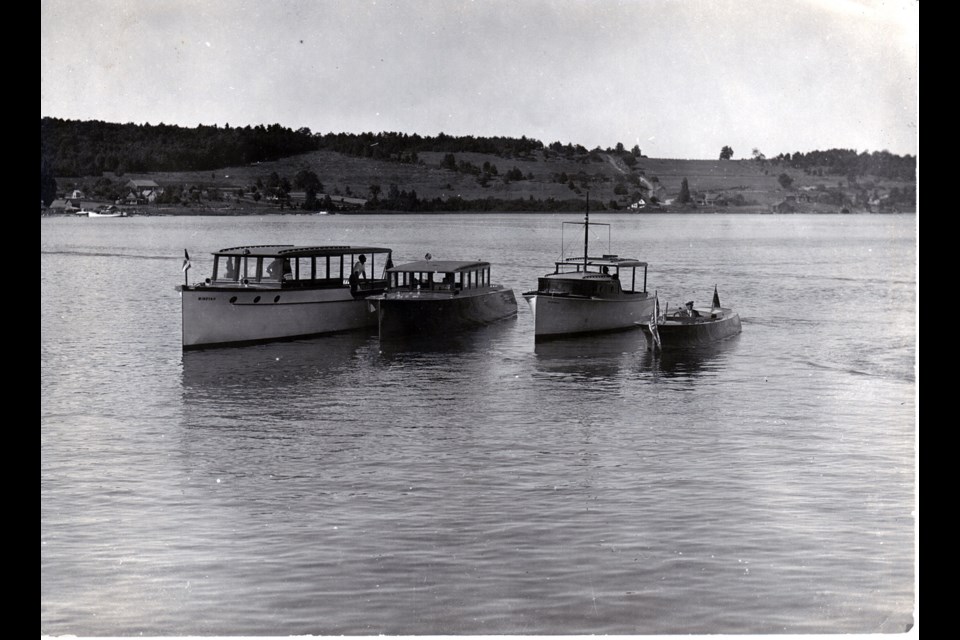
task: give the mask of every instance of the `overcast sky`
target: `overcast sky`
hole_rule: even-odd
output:
[[[396,131],[405,133],[528,137],[602,147],[638,145],[650,157],[715,158],[723,145],[730,145],[739,159],[757,148],[766,154],[834,148],[918,154],[918,93],[919,3],[905,0],[409,0],[41,0],[41,116],[119,122],[241,126],[273,123],[320,132]]]

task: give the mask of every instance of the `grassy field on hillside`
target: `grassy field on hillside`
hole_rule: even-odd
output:
[[[479,169],[487,163],[497,170],[484,181],[476,174],[442,167],[445,154],[437,152],[421,153],[417,164],[358,158],[327,151],[316,151],[280,160],[208,171],[129,174],[113,179],[122,182],[132,178],[152,179],[164,187],[195,187],[219,190],[222,199],[183,207],[148,205],[146,212],[209,213],[266,213],[279,211],[279,204],[249,199],[249,187],[266,181],[273,171],[292,182],[299,170],[313,171],[320,179],[327,194],[371,199],[371,185],[379,185],[382,198],[394,184],[398,190],[415,193],[419,199],[444,199],[458,197],[468,200],[503,199],[567,200],[584,198],[588,188],[591,201],[608,208],[626,208],[636,200],[640,178],[663,188],[659,191],[665,210],[772,212],[786,201],[799,201],[793,208],[799,211],[838,212],[842,205],[814,202],[816,194],[832,190],[854,201],[856,194],[887,192],[893,188],[903,189],[911,184],[865,177],[850,186],[844,177],[810,175],[798,169],[750,160],[698,160],[638,158],[631,168],[614,154],[595,152],[577,157],[567,157],[551,152],[536,152],[512,158],[476,153],[454,154],[457,163]],[[694,203],[683,206],[672,204],[680,194],[682,180],[686,179]],[[57,179],[62,190],[91,184],[96,178],[79,179]],[[782,173],[793,179],[789,189],[782,187],[778,178]],[[506,180],[507,172],[520,173],[524,179]],[[238,190],[244,190],[244,197],[237,199]]]

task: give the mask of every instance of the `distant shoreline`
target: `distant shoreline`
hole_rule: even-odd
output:
[[[201,209],[186,207],[150,207],[152,208],[126,211],[126,217],[242,217],[285,216],[311,217],[380,215],[399,216],[425,216],[459,214],[468,215],[562,215],[569,216],[579,214],[574,211],[518,211],[504,210],[500,211],[472,210],[423,211],[357,210],[324,214],[299,210],[289,210],[281,211],[274,208],[245,208]],[[612,215],[701,215],[772,215],[779,216],[804,215],[916,215],[916,210],[873,212],[863,211],[815,210],[778,213],[755,206],[746,207],[690,208],[661,207],[635,211],[619,210],[607,210],[590,212],[595,216]],[[42,211],[41,217],[85,218],[88,216],[69,213]]]

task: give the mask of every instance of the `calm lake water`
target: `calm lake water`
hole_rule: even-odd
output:
[[[217,218],[41,219],[41,635],[709,634],[902,633],[913,625],[916,603],[918,436],[918,233],[916,216],[593,215],[590,221],[612,223],[612,252],[650,262],[648,287],[673,307],[691,299],[708,304],[716,283],[723,304],[740,311],[744,333],[711,349],[653,355],[639,331],[534,344],[532,315],[519,294],[534,287],[561,251],[561,221],[580,221],[580,215],[482,215]],[[374,333],[360,332],[280,344],[183,353],[179,341],[183,249],[192,256],[191,282],[209,276],[211,251],[230,246],[272,243],[392,246],[397,264],[423,257],[492,261],[494,281],[515,288],[521,306],[517,318],[447,339],[381,347]],[[606,251],[606,235],[599,227],[591,245]]]

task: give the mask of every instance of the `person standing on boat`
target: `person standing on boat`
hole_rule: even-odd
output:
[[[350,277],[350,285],[351,293],[355,295],[358,291],[359,281],[361,277],[366,281],[365,265],[366,259],[365,255],[361,254],[353,266],[353,267]]]

